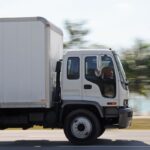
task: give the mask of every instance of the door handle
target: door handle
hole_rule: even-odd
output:
[[[84,87],[84,89],[92,89],[92,85],[88,84],[85,84]]]

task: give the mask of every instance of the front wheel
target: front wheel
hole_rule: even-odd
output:
[[[103,125],[102,128],[99,133],[98,136],[99,138],[105,131],[105,127]]]
[[[97,138],[99,134],[101,129],[100,124],[96,116],[91,112],[87,110],[85,110],[79,109],[81,110],[76,110],[72,112],[65,118],[64,127],[64,132],[66,136],[69,140],[71,143],[78,144],[90,144],[94,142]]]

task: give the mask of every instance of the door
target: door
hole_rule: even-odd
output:
[[[96,101],[101,104],[99,105],[106,106],[107,106],[113,102],[116,102],[112,104],[117,104],[118,97],[117,92],[117,88],[115,71],[114,64],[112,57],[107,55],[97,55],[89,56],[85,55],[87,56],[83,56],[84,71],[83,80],[83,99],[86,100],[92,101]]]
[[[82,100],[81,87],[81,76],[80,57],[78,56],[71,56],[69,57],[70,56],[66,57],[63,59],[67,61],[63,63],[63,71],[64,71],[62,75],[63,78],[62,83],[62,88],[61,95],[63,100]]]

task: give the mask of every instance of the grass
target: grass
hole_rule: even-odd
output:
[[[132,124],[130,128],[128,129],[149,129],[150,131],[150,119],[148,118],[135,118],[132,120]]]

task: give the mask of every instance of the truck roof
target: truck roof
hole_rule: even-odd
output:
[[[108,49],[67,49],[65,55],[67,54],[68,55],[75,55],[88,54],[95,54],[93,53],[97,54],[99,53],[102,54],[104,53],[107,54],[105,53],[110,54],[112,53],[112,50]]]
[[[43,17],[38,17],[40,16],[36,17],[22,17],[8,18],[0,18],[0,22],[26,22],[30,21],[28,22],[33,21],[40,21],[47,26],[49,26],[51,29],[60,34],[63,35],[63,34],[62,30],[49,21]]]

